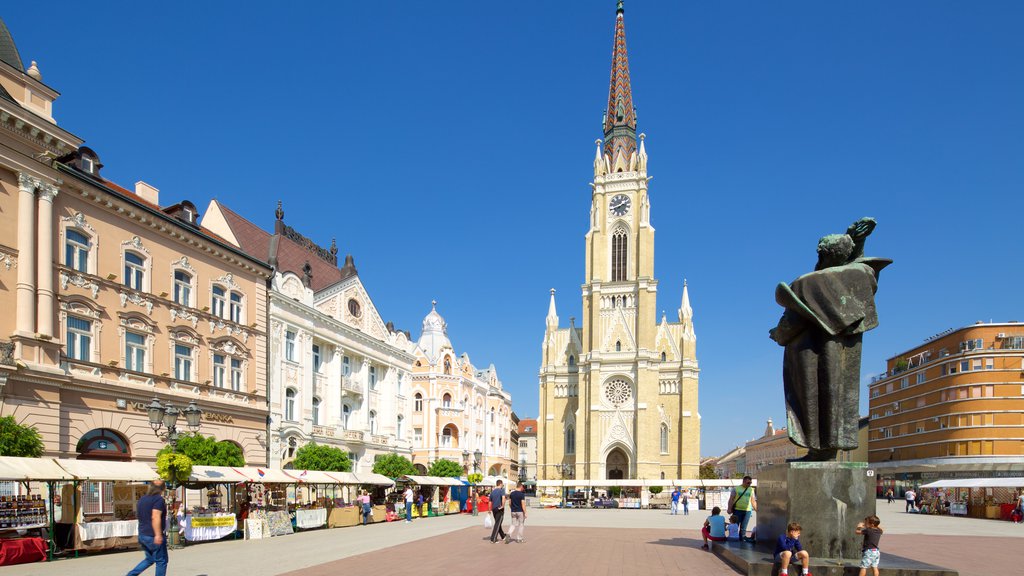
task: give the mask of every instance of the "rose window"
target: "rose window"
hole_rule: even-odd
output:
[[[604,390],[605,399],[614,406],[618,407],[628,402],[632,396],[631,386],[626,382],[622,380],[614,380],[607,383]]]

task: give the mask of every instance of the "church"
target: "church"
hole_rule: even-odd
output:
[[[631,90],[622,1],[616,11],[610,87],[603,128],[604,138],[597,141],[588,232],[585,236],[585,281],[582,287],[582,318],[578,328],[573,318],[568,328],[561,328],[553,288],[546,323],[539,377],[538,448],[538,479],[655,479],[698,478],[701,424],[698,409],[698,367],[692,309],[685,280],[676,323],[657,317],[657,281],[654,275],[654,232],[648,188],[648,158],[642,133],[638,135]]]

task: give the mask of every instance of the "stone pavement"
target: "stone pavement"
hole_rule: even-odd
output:
[[[672,574],[733,575],[737,574],[712,554],[700,550],[699,529],[708,513],[694,510],[689,516],[673,516],[662,510],[569,510],[529,509],[526,544],[489,544],[482,517],[452,516],[370,526],[314,531],[258,541],[225,541],[191,546],[171,552],[170,576],[273,576],[284,574],[313,576],[339,573],[397,575],[405,574],[454,576],[485,573],[526,575],[591,576],[618,574]],[[1004,576],[1021,572],[1016,560],[1024,549],[1024,526],[995,521],[906,514],[881,502],[877,508],[886,532],[882,542],[882,551],[957,569],[964,576]],[[95,555],[47,563],[0,568],[0,576],[115,576],[125,574],[143,556],[138,551]]]

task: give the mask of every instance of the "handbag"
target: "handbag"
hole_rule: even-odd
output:
[[[488,514],[485,518],[484,523],[485,528],[492,528],[494,524],[494,520],[492,515]]]

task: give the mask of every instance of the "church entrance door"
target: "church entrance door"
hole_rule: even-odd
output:
[[[621,448],[614,448],[608,455],[606,462],[606,473],[607,479],[623,479],[628,477],[629,463],[628,457]]]

